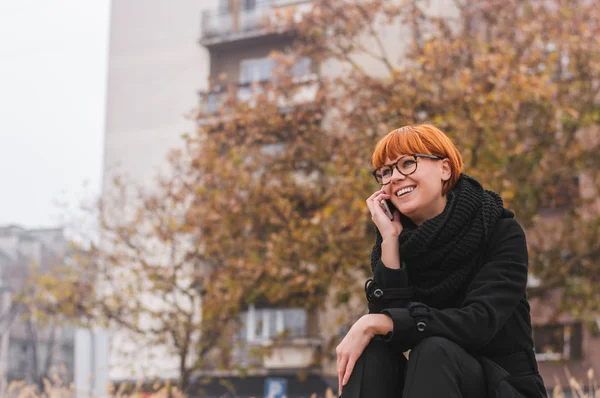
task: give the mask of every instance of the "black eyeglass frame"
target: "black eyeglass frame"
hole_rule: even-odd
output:
[[[376,179],[377,183],[383,186],[389,184],[391,181],[387,183],[383,183],[378,180],[376,175],[378,170],[385,166],[389,167],[394,168],[401,174],[405,176],[408,176],[415,173],[418,167],[417,157],[432,159],[437,160],[442,160],[446,158],[434,155],[424,154],[409,154],[403,156],[395,162],[391,164],[387,165],[383,165],[376,169],[372,171],[372,176]],[[416,165],[414,170],[410,173],[406,174],[401,171],[398,167],[398,164],[402,159],[408,156],[413,156]]]

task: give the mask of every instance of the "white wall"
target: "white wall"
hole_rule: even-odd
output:
[[[138,182],[150,184],[156,171],[165,165],[165,157],[169,149],[180,144],[182,133],[194,131],[195,123],[185,116],[198,106],[198,90],[207,88],[208,73],[208,52],[198,44],[200,33],[201,10],[209,6],[211,1],[181,0],[172,3],[161,0],[130,0],[112,2],[106,125],[104,157],[104,190],[111,175],[125,173]]]
[[[110,191],[112,176],[125,175],[137,183],[150,188],[156,173],[166,168],[168,151],[181,143],[181,134],[195,132],[195,121],[185,117],[199,106],[198,91],[208,87],[209,65],[208,52],[199,45],[202,10],[215,5],[213,0],[179,0],[172,2],[161,0],[129,0],[112,2],[106,128],[104,148],[103,183],[103,195]],[[147,347],[138,343],[121,330],[115,330],[111,333],[110,366],[110,378],[115,380],[157,376],[166,377],[176,377],[177,359],[167,355],[163,347]]]
[[[105,331],[99,330],[94,331],[81,329],[75,330],[75,367],[74,380],[76,395],[78,397],[85,398],[94,396],[101,397],[105,395],[105,388],[108,381],[109,347],[109,336]]]

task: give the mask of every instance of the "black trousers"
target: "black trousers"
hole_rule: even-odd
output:
[[[455,343],[441,337],[431,337],[425,339],[412,349],[408,361],[402,353],[394,351],[388,343],[377,337],[371,341],[358,361],[348,382],[343,388],[341,398],[413,398],[446,397],[483,398],[487,396],[486,385],[483,370],[480,362]]]

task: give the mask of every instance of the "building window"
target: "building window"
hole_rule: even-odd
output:
[[[256,7],[256,0],[244,0],[241,2],[244,10],[254,10]]]
[[[23,377],[25,373],[27,366],[27,357],[28,347],[26,342],[11,339],[9,342],[8,353],[8,364],[7,369],[9,373],[20,375],[17,377]]]
[[[240,314],[240,320],[242,325],[238,337],[243,341],[253,342],[260,341],[265,341],[279,337],[290,338],[301,338],[307,336],[307,315],[306,310],[299,308],[255,308],[254,305],[250,305],[247,311]]]
[[[539,326],[534,327],[533,333],[536,356],[539,361],[567,360],[582,359],[582,326],[580,322],[573,324],[559,324]]]
[[[241,61],[240,66],[240,84],[246,84],[256,82],[268,81],[272,79],[273,73],[274,62],[269,56],[264,58],[250,59]],[[311,72],[311,59],[308,57],[299,57],[291,70],[292,76],[308,76]]]
[[[214,93],[214,92],[208,94],[206,102],[206,110],[205,108],[206,113],[216,113],[219,108],[220,104],[220,93]]]
[[[240,2],[240,9],[243,10],[250,11],[248,10],[253,10],[255,9],[257,4],[257,0],[239,0]],[[228,13],[232,11],[231,6],[231,0],[219,0],[218,7],[219,10],[223,13]]]
[[[268,57],[264,57],[266,58],[249,59],[241,61],[240,68],[240,83],[244,84],[256,82],[267,81],[271,79],[273,67],[273,60]]]
[[[292,72],[294,76],[306,76],[310,74],[311,72],[311,59],[308,57],[300,57],[296,62],[293,68]]]

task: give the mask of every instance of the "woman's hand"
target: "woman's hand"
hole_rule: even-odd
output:
[[[393,330],[393,321],[389,316],[382,314],[368,314],[361,317],[351,328],[340,344],[336,347],[337,361],[337,366],[339,393],[341,394],[343,385],[346,385],[354,369],[356,362],[375,335],[385,335]]]
[[[340,394],[342,390],[342,386],[346,385],[357,361],[364,351],[367,346],[375,335],[375,333],[369,325],[369,315],[365,315],[358,320],[351,328],[344,338],[336,348],[337,360],[337,367],[339,390]]]
[[[381,201],[384,200],[390,199],[390,195],[384,192],[383,188],[375,192],[366,200],[367,205],[370,211],[373,220],[384,240],[387,238],[397,238],[403,230],[400,220],[399,212],[395,210],[393,216],[393,220],[390,220],[381,205]]]

